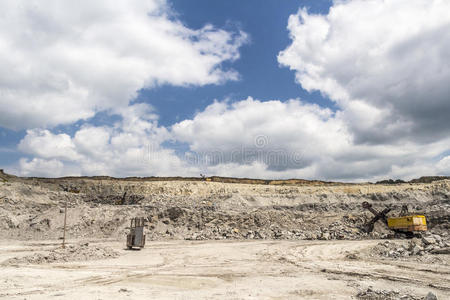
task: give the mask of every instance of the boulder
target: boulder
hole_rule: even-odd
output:
[[[329,240],[330,238],[330,233],[326,232],[324,232],[323,234],[322,232],[321,239],[324,240]]]
[[[428,245],[435,244],[436,242],[436,241],[433,237],[429,236],[424,237],[422,238],[422,242],[426,245]]]
[[[445,247],[447,248],[434,249],[430,251],[430,253],[435,254],[450,254],[450,247]]]
[[[429,292],[424,299],[427,300],[438,300],[437,296],[431,292]]]
[[[416,245],[412,250],[412,254],[414,255],[418,255],[422,250],[423,252],[423,248],[420,246]]]
[[[442,240],[441,236],[437,235],[435,235],[431,236],[434,238],[437,243],[443,242],[442,241]]]

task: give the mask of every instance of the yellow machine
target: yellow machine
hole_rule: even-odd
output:
[[[387,224],[390,229],[408,232],[421,231],[426,231],[427,229],[427,225],[425,216],[421,215],[411,215],[409,216],[395,217],[391,217],[387,218]]]
[[[370,233],[374,228],[374,224],[379,220],[384,221],[388,228],[394,231],[407,233],[405,234],[409,235],[413,235],[415,233],[422,231],[426,231],[427,229],[426,217],[422,215],[411,215],[408,213],[408,209],[406,205],[403,205],[402,210],[399,217],[387,217],[387,214],[392,210],[389,207],[384,209],[383,211],[379,212],[372,207],[372,205],[367,202],[363,202],[362,206],[370,211],[374,216],[369,222],[365,224],[365,230]]]

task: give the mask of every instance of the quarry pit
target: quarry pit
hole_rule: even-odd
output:
[[[271,181],[214,177],[209,180],[202,178],[129,178],[121,179],[106,177],[20,178],[0,172],[0,297],[15,299],[47,299],[52,297],[66,299],[125,299],[129,298],[190,299],[429,299],[448,299],[450,295],[450,180],[446,178],[425,178],[411,182],[361,183],[356,184],[298,180]],[[372,215],[361,206],[364,201],[370,202],[375,209],[392,208],[390,214],[395,215],[406,204],[410,211],[427,216],[428,231],[411,239],[390,230],[381,222],[377,222],[371,234],[361,230]],[[125,240],[129,219],[142,216],[148,220],[145,248],[139,251],[126,251]],[[66,247],[61,249],[66,204],[67,206]]]

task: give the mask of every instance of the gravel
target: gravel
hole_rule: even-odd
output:
[[[11,258],[3,262],[2,265],[34,264],[53,263],[58,263],[76,261],[83,261],[105,259],[115,258],[119,256],[119,253],[109,247],[97,246],[92,246],[87,243],[74,245],[69,245],[64,248],[59,248],[43,253],[35,253],[31,255],[20,257]]]
[[[398,258],[414,256],[423,256],[433,254],[450,254],[450,240],[448,235],[442,236],[430,233],[426,233],[425,236],[420,239],[418,238],[414,238],[410,240],[400,241],[393,241],[387,240],[379,243],[370,250],[370,254],[390,258]]]
[[[365,290],[359,292],[356,296],[357,299],[370,300],[437,300],[437,298],[431,291],[424,297],[403,293],[397,291],[387,290],[374,290],[371,286]]]

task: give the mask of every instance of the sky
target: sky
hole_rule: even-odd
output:
[[[450,175],[450,13],[450,2],[441,0],[340,0],[290,1],[120,0],[112,5],[110,1],[44,1],[6,0],[0,3],[0,168],[15,175],[55,177],[70,175],[150,176],[188,176],[211,175],[259,178],[297,178],[361,182],[392,178],[410,179],[426,175]]]

